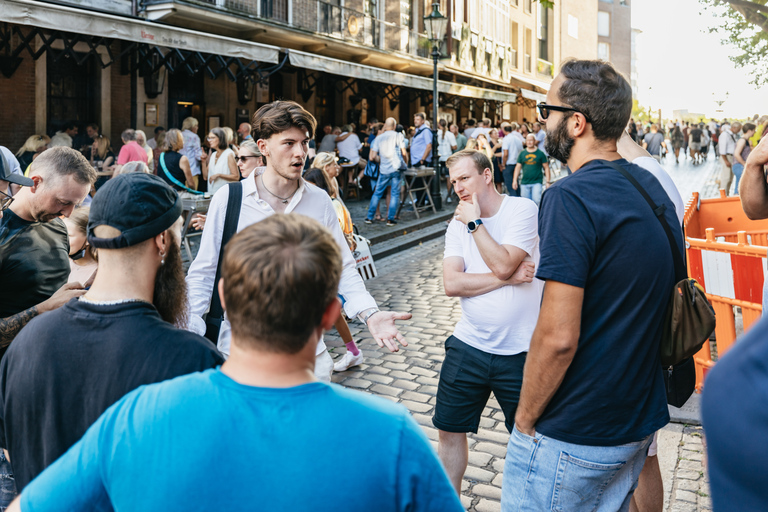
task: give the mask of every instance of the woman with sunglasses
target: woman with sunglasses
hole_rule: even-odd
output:
[[[71,272],[67,283],[85,283],[89,282],[97,270],[98,264],[96,250],[87,242],[87,227],[90,209],[89,207],[82,207],[74,210],[70,217],[63,219],[67,229],[69,239],[70,251],[69,255]]]
[[[248,178],[254,170],[260,167],[264,167],[266,163],[256,144],[253,140],[245,140],[240,146],[238,152],[238,156],[235,158],[238,168],[243,179]]]
[[[223,186],[230,182],[234,182],[239,181],[240,177],[235,160],[235,154],[228,146],[226,132],[221,128],[212,128],[207,137],[207,141],[210,148],[214,150],[209,156],[204,151],[201,158],[203,178],[208,181],[208,191],[212,196]]]

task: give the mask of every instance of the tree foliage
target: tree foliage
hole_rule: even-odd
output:
[[[752,83],[757,86],[768,83],[768,4],[768,0],[699,0],[706,8],[713,11],[722,22],[719,26],[710,28],[710,33],[716,33],[724,37],[723,42],[733,46],[737,49],[737,53],[729,57],[737,66],[747,68],[752,76]]]

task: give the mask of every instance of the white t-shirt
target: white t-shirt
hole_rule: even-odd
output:
[[[500,355],[511,355],[528,351],[532,334],[539,314],[543,282],[535,278],[531,283],[503,287],[479,296],[461,298],[462,315],[453,333],[461,341],[484,352]],[[482,218],[483,224],[495,241],[503,245],[515,246],[525,251],[529,255],[524,259],[539,264],[538,209],[533,201],[523,198],[505,196],[497,214],[489,218]],[[447,228],[444,258],[459,257],[464,260],[464,270],[467,274],[492,272],[482,258],[472,235],[461,221],[453,219]]]
[[[486,138],[490,140],[489,134],[491,130],[491,128],[481,127],[479,127],[475,129],[473,133],[473,137],[477,139],[480,134],[484,134]]]
[[[639,157],[632,161],[632,163],[639,166],[654,175],[660,183],[667,194],[673,202],[680,225],[683,223],[684,211],[684,201],[673,180],[669,175],[653,157]]]
[[[383,132],[375,138],[371,145],[371,150],[376,152],[380,157],[380,174],[389,174],[400,171],[401,159],[400,146],[399,144],[400,134],[391,130]]]
[[[534,133],[534,135],[538,143],[538,149],[542,151],[545,155],[548,155],[545,148],[545,143],[546,135],[545,130],[541,129],[538,132]]]
[[[504,137],[502,140],[502,151],[508,151],[508,157],[505,165],[516,165],[519,154],[523,147],[520,137],[515,136],[516,132],[512,132]]]
[[[356,164],[360,159],[359,151],[362,147],[359,137],[356,134],[352,133],[344,140],[336,143],[339,153],[339,157],[347,158],[351,164]],[[348,132],[344,132],[343,135]]]
[[[445,161],[450,157],[453,152],[452,147],[456,147],[457,143],[455,137],[451,132],[446,130],[444,137],[441,129],[437,131],[438,140],[438,152],[441,162]]]

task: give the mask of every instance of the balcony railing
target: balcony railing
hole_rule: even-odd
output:
[[[537,64],[537,73],[542,76],[549,77],[553,77],[553,64],[550,62],[539,58]]]
[[[400,25],[382,20],[362,12],[322,0],[183,0],[186,4],[204,6],[251,18],[255,21],[262,21],[319,34],[343,41],[380,49],[401,52],[417,57],[428,58],[431,52],[431,45],[425,34],[418,33]],[[142,5],[167,3],[169,0],[143,0]]]

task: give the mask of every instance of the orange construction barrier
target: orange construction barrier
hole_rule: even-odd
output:
[[[763,285],[768,269],[768,220],[751,221],[744,213],[738,196],[726,197],[725,191],[721,189],[719,198],[699,200],[699,193],[694,193],[685,210],[684,222],[689,276],[694,278],[703,286],[716,314],[716,356],[721,357],[736,341],[735,306],[741,307],[744,332],[762,315],[762,299]],[[694,356],[697,377],[696,382],[697,392],[701,392],[707,372],[714,364],[709,342]]]

